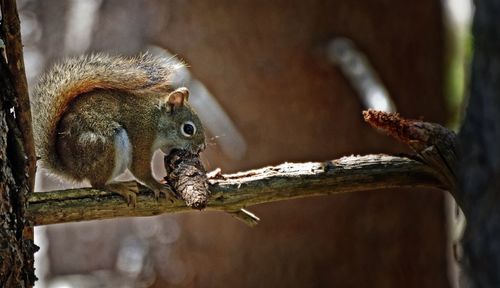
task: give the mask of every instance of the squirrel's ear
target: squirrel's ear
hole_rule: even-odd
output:
[[[181,107],[185,104],[183,103],[188,100],[189,96],[189,92],[187,88],[183,87],[182,87],[175,90],[168,95],[166,99],[166,105],[169,110],[173,108]]]

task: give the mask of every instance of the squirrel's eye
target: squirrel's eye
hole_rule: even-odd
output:
[[[196,127],[193,122],[189,121],[187,121],[183,123],[181,127],[181,133],[186,137],[192,137],[196,132]]]

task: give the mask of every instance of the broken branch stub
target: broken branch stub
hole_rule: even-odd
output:
[[[439,173],[440,179],[446,186],[458,202],[461,203],[461,198],[457,196],[456,185],[456,174],[458,158],[457,141],[456,133],[438,124],[426,122],[418,120],[407,119],[400,117],[398,113],[389,113],[370,109],[367,111],[363,111],[364,120],[373,127],[384,133],[409,146],[416,153],[416,157],[434,169]]]
[[[206,172],[198,155],[185,150],[178,150],[176,149],[164,157],[164,163],[167,175],[164,179],[186,203],[186,205],[192,208],[201,210],[206,207],[210,194]]]

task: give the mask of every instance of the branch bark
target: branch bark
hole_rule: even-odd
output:
[[[0,55],[0,187],[0,248],[0,287],[32,287],[36,279],[33,266],[34,254],[37,249],[33,242],[33,229],[26,224],[25,215],[28,195],[33,189],[35,170],[35,158],[33,136],[31,132],[31,119],[27,86],[24,69],[19,20],[15,0],[0,0],[2,18],[0,28],[1,37],[5,45],[5,55]]]
[[[294,164],[290,163],[228,175],[223,175],[210,179],[211,198],[208,203],[208,209],[235,212],[241,208],[262,203],[314,196],[379,189],[421,187],[444,189],[446,188],[433,168],[419,161],[408,158],[385,155],[347,156],[333,161]],[[161,199],[158,203],[154,198],[152,192],[144,188],[139,195],[136,208],[128,207],[122,198],[111,193],[89,188],[87,189],[75,189],[52,192],[34,193],[29,200],[28,218],[36,225],[92,220],[117,217],[149,216],[165,213],[193,210],[180,200],[172,202]]]
[[[16,114],[15,118],[18,126],[21,132],[22,143],[26,157],[26,172],[28,176],[29,191],[33,191],[35,178],[36,164],[35,148],[31,122],[32,120],[27,82],[24,65],[23,46],[21,39],[21,31],[19,17],[17,12],[16,1],[10,0],[1,0],[0,5],[2,8],[2,38],[5,43],[5,51],[7,62],[11,76],[12,84],[16,94],[16,99],[14,103]]]

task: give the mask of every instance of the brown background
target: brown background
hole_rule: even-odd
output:
[[[90,51],[104,51],[133,54],[151,45],[163,47],[177,54],[188,63],[194,76],[205,84],[235,123],[247,142],[248,150],[243,160],[233,160],[225,156],[216,145],[210,145],[205,155],[208,168],[222,167],[224,173],[292,161],[312,161],[330,159],[350,154],[407,152],[404,147],[375,132],[362,122],[361,112],[363,108],[355,92],[340,72],[320,51],[335,36],[350,37],[368,57],[393,98],[399,113],[407,117],[423,117],[427,120],[445,124],[447,115],[443,93],[444,41],[440,2],[428,0],[415,2],[382,0],[358,1],[153,1],[147,2],[110,0],[101,4]],[[267,204],[251,208],[263,221],[255,228],[249,228],[226,214],[213,212],[189,213],[165,217],[179,224],[180,234],[166,255],[152,245],[150,251],[156,273],[155,287],[448,287],[446,255],[446,222],[443,193],[436,191],[399,190],[395,191],[376,191]],[[97,269],[113,269],[120,241],[134,233],[128,219],[50,227],[48,231],[51,277],[65,274],[88,273]],[[64,19],[67,4],[56,1],[45,1],[36,8],[46,39],[40,46],[49,63],[63,55],[57,48],[64,32],[55,19]],[[82,243],[70,237],[82,229],[98,234],[93,241]]]

